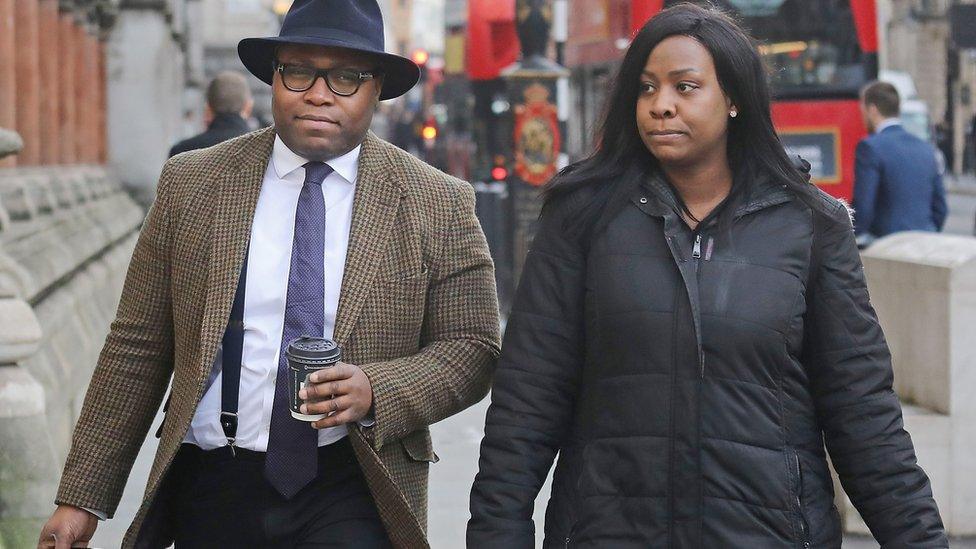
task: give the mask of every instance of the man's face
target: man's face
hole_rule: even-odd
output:
[[[318,78],[308,90],[300,92],[291,91],[283,84],[280,73],[275,71],[272,87],[272,108],[277,134],[292,151],[311,161],[326,161],[346,153],[361,144],[370,125],[382,89],[382,79],[364,80],[356,93],[347,97],[331,92],[324,78]],[[338,48],[298,45],[285,45],[277,51],[277,63],[320,69],[345,68],[366,72],[376,72],[376,60],[369,55]]]

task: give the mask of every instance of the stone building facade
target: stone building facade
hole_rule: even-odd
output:
[[[116,5],[117,18],[106,42],[106,64],[107,68],[109,163],[115,173],[143,206],[147,206],[153,198],[158,175],[172,145],[186,135],[185,114],[189,106],[201,104],[206,83],[203,68],[201,0],[98,0]]]
[[[201,102],[203,82],[203,55],[200,36],[201,0],[0,0],[0,128],[15,129],[23,140],[23,149],[16,157],[3,160],[3,167],[83,163],[108,163],[123,182],[147,202],[170,146],[183,135],[184,104]]]
[[[0,128],[15,129],[24,143],[17,156],[4,159],[0,165],[5,167],[104,162],[107,158],[106,135],[105,37],[117,15],[117,7],[108,2],[77,2],[53,0],[0,0]]]
[[[253,114],[257,124],[263,126],[272,124],[270,87],[250,75],[240,61],[237,52],[237,44],[242,38],[276,35],[280,26],[280,14],[291,4],[280,0],[202,0],[202,38],[204,79],[208,81],[223,70],[235,70],[245,75],[248,79],[255,102]],[[200,120],[204,102],[202,98],[195,103],[188,106],[184,118],[189,124],[184,136],[190,136],[203,130]]]
[[[960,48],[952,42],[950,17],[952,5],[976,4],[976,0],[878,0],[879,29],[882,47],[880,54],[881,68],[904,71],[913,76],[920,98],[928,104],[933,122],[947,122],[952,129],[953,171],[959,173],[965,168],[974,169],[971,150],[966,150],[967,136],[976,107],[976,51]]]

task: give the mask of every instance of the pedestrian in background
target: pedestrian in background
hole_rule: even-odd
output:
[[[936,145],[943,155],[945,166],[945,173],[952,173],[954,167],[953,140],[953,131],[951,125],[945,121],[941,121],[935,126]]]
[[[948,213],[945,189],[932,146],[905,130],[899,121],[900,101],[896,88],[889,83],[876,81],[865,86],[861,92],[861,107],[865,123],[871,135],[863,139],[856,148],[853,200],[855,230],[861,243],[866,244],[872,240],[898,231],[921,231],[936,232],[942,229]]]
[[[204,150],[177,155],[164,166],[156,199],[136,244],[118,311],[90,383],[57,494],[58,507],[42,531],[37,545],[63,547],[92,538],[97,516],[114,514],[131,468],[169,384],[170,398],[144,500],[122,546],[197,548],[337,547],[363,549],[426,547],[428,466],[435,461],[428,426],[484,398],[498,347],[498,310],[491,256],[476,216],[472,186],[439,172],[367,131],[378,101],[402,96],[418,82],[419,69],[411,60],[385,52],[382,15],[376,0],[295,0],[284,19],[279,36],[241,40],[238,51],[244,66],[271,88],[275,125]],[[342,349],[342,363],[312,374],[300,392],[304,403],[298,411],[289,408],[288,343],[304,335],[334,339]]]
[[[970,126],[970,140],[972,152],[972,169],[975,174],[976,172],[976,114],[974,114]]]
[[[927,476],[918,465],[893,388],[890,355],[869,298],[849,214],[844,205],[817,189],[791,162],[772,128],[767,72],[755,45],[731,19],[716,10],[680,4],[651,19],[636,35],[614,80],[595,153],[565,170],[552,182],[508,324],[491,394],[478,472],[472,490],[467,542],[470,548],[530,548],[534,545],[533,504],[558,451],[545,527],[545,547],[632,548],[667,547],[841,547],[842,534],[827,461],[827,451],[851,500],[882,547],[947,547],[947,539]]]
[[[254,104],[249,86],[244,76],[235,71],[225,71],[218,74],[207,87],[204,121],[207,126],[206,131],[177,143],[171,149],[169,155],[171,157],[183,152],[206,148],[252,131],[248,123]]]

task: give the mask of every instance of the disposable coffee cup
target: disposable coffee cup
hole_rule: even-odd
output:
[[[315,372],[335,366],[341,359],[341,351],[339,347],[333,340],[317,337],[304,336],[290,342],[286,350],[286,354],[289,367],[289,402],[291,415],[298,420],[311,422],[324,419],[328,414],[301,414],[301,407],[305,401],[298,394],[306,385],[308,376]]]

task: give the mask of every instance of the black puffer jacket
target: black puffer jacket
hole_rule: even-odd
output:
[[[565,235],[566,217],[575,196],[546,210],[524,271],[496,373],[477,478],[472,492],[468,547],[513,549],[533,547],[532,505],[558,450],[559,457],[545,523],[546,547],[631,548],[666,547],[840,547],[841,531],[825,454],[825,443],[846,491],[883,547],[947,547],[947,540],[928,480],[917,464],[911,437],[904,431],[900,404],[893,390],[889,351],[869,299],[852,228],[843,204],[822,195],[834,219],[809,208],[783,186],[760,182],[734,206],[734,219],[729,226],[707,225],[696,234],[681,221],[672,192],[658,180],[640,187],[586,249]]]

